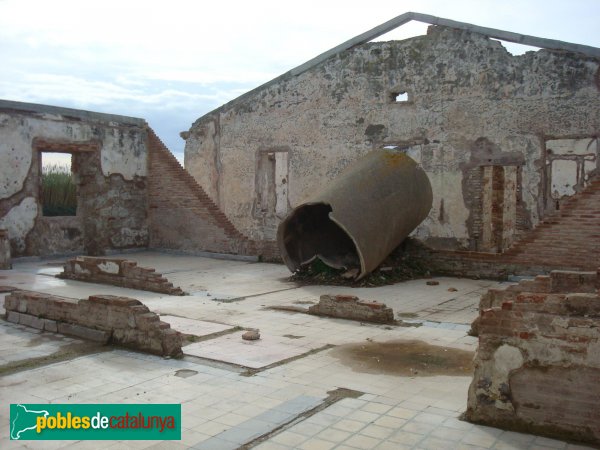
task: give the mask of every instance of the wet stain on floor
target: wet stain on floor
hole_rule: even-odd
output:
[[[349,367],[355,372],[404,376],[470,376],[473,371],[473,352],[446,347],[430,345],[422,341],[412,340],[408,341],[398,340],[397,341],[377,342],[370,341],[361,343],[344,344],[333,349],[330,354],[338,359],[341,363]]]
[[[198,371],[193,370],[189,369],[180,369],[175,372],[175,376],[177,377],[184,378],[188,378],[190,377],[198,374]]]

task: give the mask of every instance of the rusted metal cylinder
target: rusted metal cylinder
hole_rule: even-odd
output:
[[[428,177],[419,165],[405,153],[384,149],[372,151],[355,162],[317,194],[295,207],[278,226],[277,240],[281,255],[288,268],[293,272],[317,258],[333,268],[359,269],[356,278],[360,279],[372,271],[427,217],[432,205],[432,191]]]

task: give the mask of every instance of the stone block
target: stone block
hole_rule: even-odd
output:
[[[28,314],[21,314],[19,324],[38,329],[43,330],[44,328],[44,319]]]
[[[79,325],[66,323],[58,323],[58,332],[62,334],[69,335],[96,342],[104,344],[108,342],[111,336],[111,333],[107,331],[93,329]]]
[[[17,296],[16,291],[6,296],[4,302],[4,308],[8,311],[15,311],[19,308],[18,307],[20,300],[21,299]]]
[[[15,311],[7,311],[7,315],[6,320],[10,322],[18,324],[20,322],[21,314]]]
[[[56,333],[58,332],[58,325],[56,321],[48,319],[43,319],[44,321],[44,331],[46,331]]]

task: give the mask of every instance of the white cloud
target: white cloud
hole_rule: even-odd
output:
[[[204,2],[189,0],[103,0],[99,2],[75,0],[1,0],[0,5],[0,98],[68,106],[118,114],[142,116],[156,121],[159,134],[171,145],[181,148],[182,142],[176,133],[186,128],[199,116],[354,36],[407,11],[415,11],[496,28],[600,47],[600,30],[595,22],[600,15],[600,2],[592,0],[503,0],[382,0],[375,2],[352,0],[306,0],[297,4],[271,0]],[[426,32],[426,25],[411,22],[379,39],[401,39]]]

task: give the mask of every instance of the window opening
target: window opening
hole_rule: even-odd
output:
[[[405,91],[401,91],[403,92],[395,92],[391,93],[391,101],[399,103],[403,102],[407,102],[409,101],[408,97],[408,93]]]
[[[72,168],[72,154],[68,153],[41,152],[41,177],[40,200],[44,216],[76,216],[77,204],[76,186],[73,175]]]

